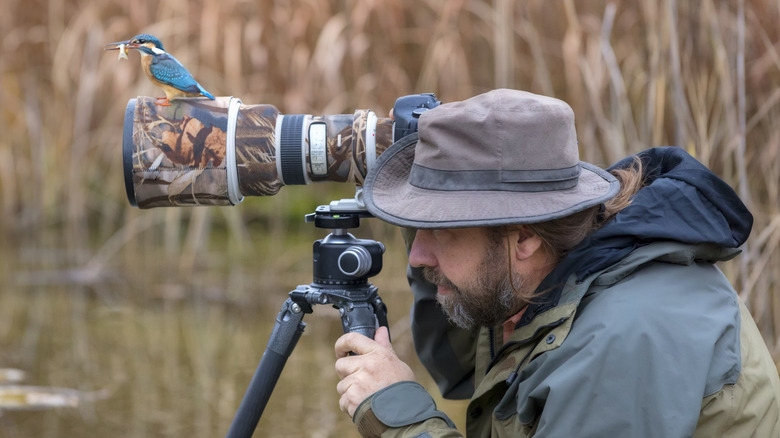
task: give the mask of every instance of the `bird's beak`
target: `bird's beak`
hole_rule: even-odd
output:
[[[106,44],[105,46],[105,50],[119,50],[119,54],[118,59],[129,59],[127,55],[127,49],[136,49],[141,46],[137,44],[131,44],[129,40]]]
[[[122,41],[108,44],[105,45],[105,50],[119,50],[121,45],[125,45],[124,46],[129,48],[130,42],[130,40],[124,40],[126,41]]]
[[[105,50],[119,50],[122,45],[129,49],[136,49],[140,46],[137,44],[131,44],[129,39],[125,41],[123,41],[107,44],[105,46]]]
[[[140,45],[135,43],[131,43],[131,40],[124,40],[126,41],[121,41],[108,44],[105,45],[105,50],[119,50],[122,45],[129,49],[137,49]]]

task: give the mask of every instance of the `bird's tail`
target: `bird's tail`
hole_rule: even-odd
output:
[[[215,97],[207,91],[199,84],[198,83],[198,88],[202,95],[203,95],[212,100],[215,100]]]

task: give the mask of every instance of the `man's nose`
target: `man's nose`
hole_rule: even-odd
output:
[[[433,234],[431,230],[419,229],[416,233],[409,255],[409,262],[412,267],[421,267],[423,266],[434,267],[438,265],[437,260],[433,251]]]

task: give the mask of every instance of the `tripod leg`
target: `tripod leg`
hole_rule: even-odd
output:
[[[226,438],[250,438],[254,431],[288,358],[292,352],[305,328],[305,324],[302,320],[304,313],[297,304],[288,298],[283,305],[278,315],[266,349],[254,374],[228,431]]]

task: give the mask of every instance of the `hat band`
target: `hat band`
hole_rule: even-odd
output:
[[[555,169],[532,170],[443,170],[430,168],[414,163],[410,172],[409,183],[416,187],[424,189],[448,191],[495,191],[536,192],[562,190],[573,188],[577,185],[581,169],[579,163],[571,167]]]

